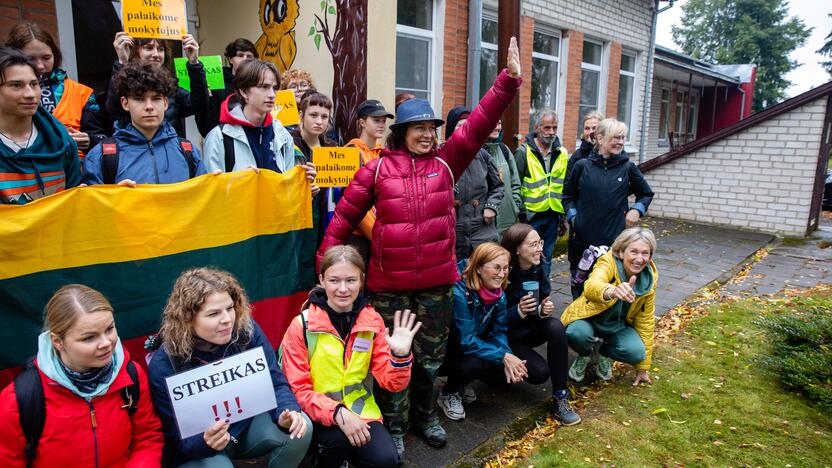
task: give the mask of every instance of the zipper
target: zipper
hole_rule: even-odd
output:
[[[155,178],[155,182],[156,184],[160,184],[159,172],[157,167],[154,149],[154,147],[151,141],[148,141],[148,145],[150,152],[151,157],[154,171]]]
[[[380,271],[384,271],[383,264],[383,254],[382,256],[383,248],[383,237],[384,225],[383,222],[380,226],[379,233],[379,241],[378,239],[379,246],[379,250],[378,248],[379,256],[378,254],[379,261]]]
[[[412,172],[411,176],[414,190],[414,195],[415,197],[413,205],[415,207],[414,214],[415,228],[416,240],[415,238],[416,256],[417,262],[419,261],[420,257],[419,220],[419,207],[416,202],[418,199],[418,191],[416,175],[415,157],[411,155]],[[417,268],[416,275],[416,282],[417,288],[421,283],[419,277],[419,271]]]
[[[90,411],[90,417],[91,421],[92,431],[94,446],[95,462],[95,466],[97,467],[99,466],[98,453],[98,443],[96,431],[97,423],[94,406],[91,401],[87,401]]]

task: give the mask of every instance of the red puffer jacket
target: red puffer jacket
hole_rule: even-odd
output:
[[[464,127],[456,131],[441,148],[424,155],[413,155],[405,149],[383,150],[380,158],[369,162],[359,170],[339,202],[318,253],[318,262],[329,247],[344,244],[369,209],[375,204],[377,219],[372,232],[371,257],[367,281],[368,289],[377,292],[403,291],[452,284],[459,279],[456,265],[455,242],[454,184],[477,154],[504,111],[514,97],[523,80],[510,77],[504,69],[493,85],[470,115]]]
[[[160,421],[155,413],[145,371],[140,365],[136,365],[140,386],[140,396],[137,410],[131,417],[126,410],[121,408],[124,404],[121,389],[132,384],[132,380],[126,370],[126,362],[130,359],[125,350],[125,362],[113,383],[104,395],[93,398],[89,403],[40,372],[46,405],[46,419],[43,432],[31,467],[159,467],[161,463],[163,443]],[[0,454],[0,467],[27,467],[24,449],[26,444],[24,435],[20,427],[18,406],[13,384],[9,384],[0,395]],[[95,426],[91,415],[93,408],[95,412]]]

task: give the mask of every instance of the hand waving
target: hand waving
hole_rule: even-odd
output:
[[[422,322],[415,322],[417,316],[409,310],[405,308],[404,312],[397,310],[394,315],[393,328],[392,335],[388,329],[385,330],[385,338],[393,354],[397,356],[407,356],[410,352],[413,339],[416,333],[420,329]]]
[[[522,77],[519,51],[516,38],[512,36],[508,50],[507,63],[507,71],[509,75],[515,78]]]

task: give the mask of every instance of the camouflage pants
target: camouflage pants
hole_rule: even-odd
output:
[[[373,393],[382,413],[385,424],[392,435],[404,435],[410,427],[411,413],[417,424],[422,425],[437,420],[436,409],[437,392],[434,388],[434,382],[444,359],[452,313],[452,285],[448,285],[418,290],[388,293],[371,293],[371,301],[375,309],[384,319],[386,325],[391,328],[395,311],[409,309],[416,314],[417,320],[422,322],[422,326],[414,339],[413,350],[414,360],[409,388],[397,393],[391,393],[375,383]]]

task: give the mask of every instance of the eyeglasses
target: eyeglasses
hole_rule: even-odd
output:
[[[533,250],[542,250],[544,246],[544,240],[541,239],[541,240],[530,242],[527,245]]]
[[[287,89],[298,90],[307,89],[311,86],[308,82],[304,81],[303,82],[291,83],[287,85]]]
[[[493,271],[496,273],[506,273],[510,272],[511,268],[509,265],[508,265],[501,267],[497,265],[489,264],[485,264],[484,267],[488,268],[488,269]]]

